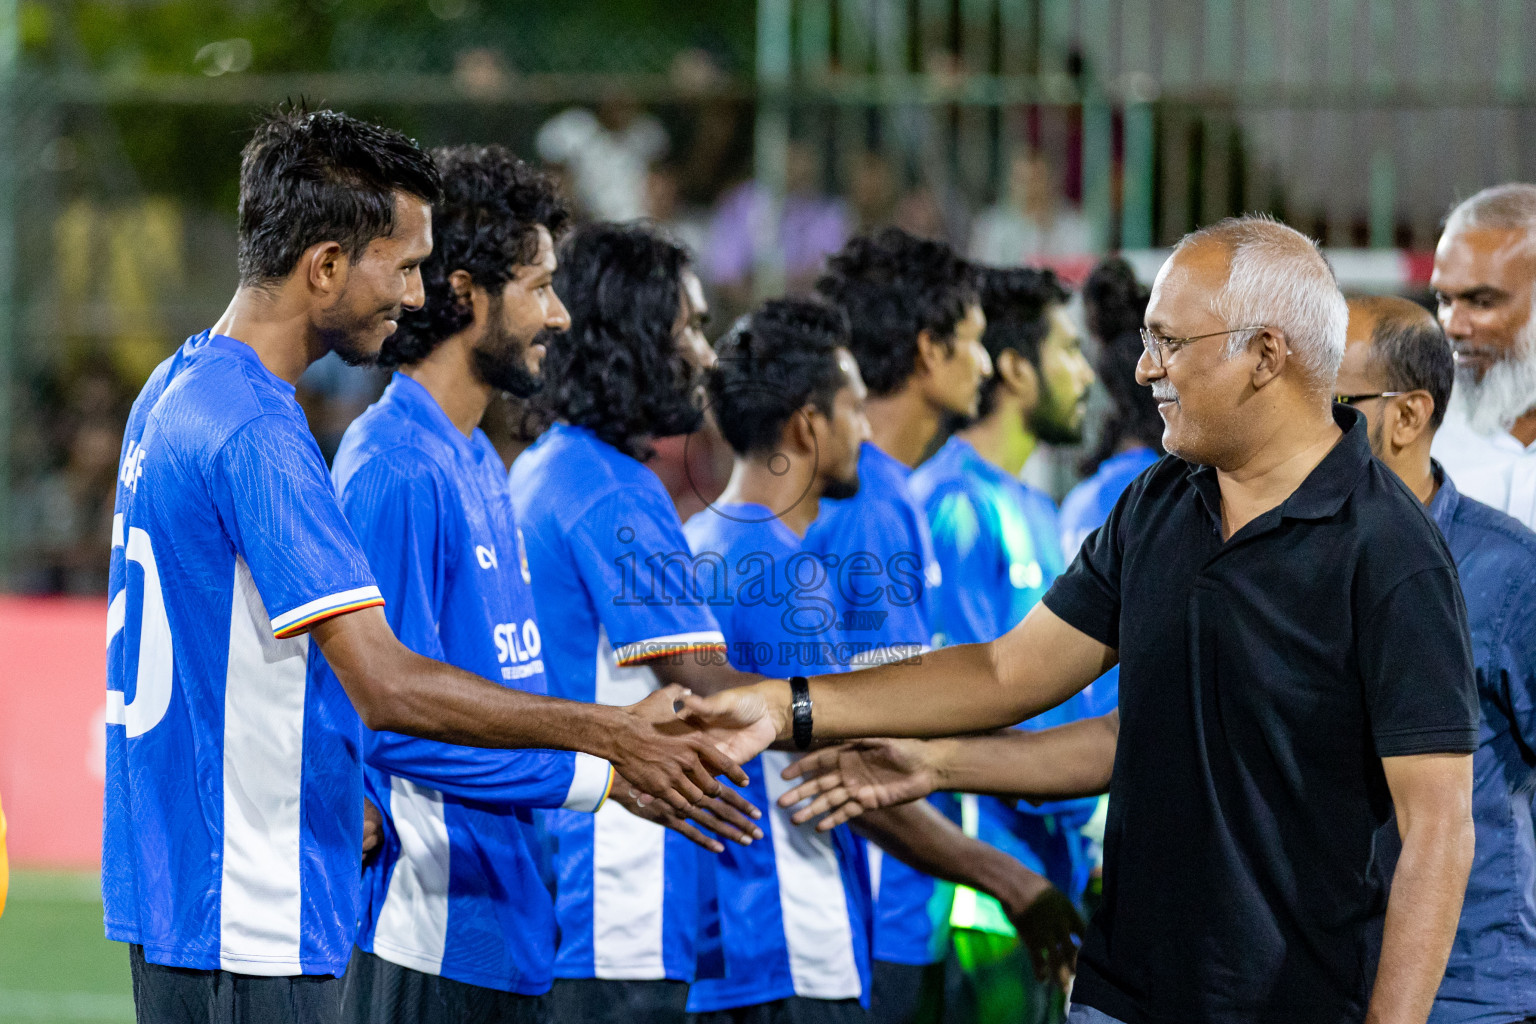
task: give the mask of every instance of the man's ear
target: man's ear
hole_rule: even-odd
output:
[[[830,435],[825,428],[826,417],[814,403],[808,402],[795,412],[786,423],[781,434],[781,442],[787,454],[804,457],[812,455],[818,450],[820,442]]]
[[[1249,358],[1256,358],[1251,378],[1254,389],[1259,390],[1281,376],[1290,358],[1289,344],[1282,331],[1266,327],[1250,340],[1247,351]]]
[[[448,278],[449,287],[455,303],[462,311],[473,307],[473,279],[468,271],[460,269],[452,272]]]
[[[1407,448],[1417,441],[1428,428],[1434,407],[1434,400],[1427,391],[1415,390],[1393,401],[1390,414],[1394,417],[1389,434],[1393,445],[1398,448]]]
[[[914,369],[919,376],[936,374],[944,362],[952,356],[952,346],[947,346],[930,330],[925,328],[918,333],[917,338],[915,365]]]
[[[1039,373],[1031,362],[1014,349],[1004,349],[994,361],[994,370],[998,383],[1019,397],[1026,409],[1031,409],[1039,403],[1040,389],[1040,380]]]
[[[338,242],[328,241],[311,246],[301,259],[307,283],[311,289],[332,300],[336,298],[344,288],[350,267],[350,261]]]

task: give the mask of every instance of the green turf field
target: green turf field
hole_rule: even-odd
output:
[[[0,1022],[39,1024],[132,1024],[133,1012],[126,946],[104,939],[98,876],[91,874],[13,870],[9,898],[0,923]]]

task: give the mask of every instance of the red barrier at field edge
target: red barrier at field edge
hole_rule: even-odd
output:
[[[9,823],[7,842],[13,866],[96,869],[100,860],[104,749],[106,599],[26,598],[0,596],[0,797]]]

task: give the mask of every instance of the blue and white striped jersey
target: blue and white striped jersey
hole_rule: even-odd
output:
[[[307,627],[323,618],[383,602],[339,503],[291,386],[268,371],[251,348],[234,339],[205,333],[194,337],[156,369],[133,406],[125,435],[115,507],[108,620],[107,745],[102,881],[107,937],[143,945],[146,960],[171,966],[261,975],[340,974],[348,961],[356,928],[362,797],[358,718],[340,685],[309,680]]]
[[[776,800],[794,785],[780,776],[795,755],[780,751],[767,751],[744,767],[751,782],[739,791],[765,814],[759,823],[766,837],[745,848],[730,844],[716,859],[714,913],[706,913],[705,930],[719,929],[725,977],[698,980],[690,991],[688,1010],[703,1013],[754,1005],[793,996],[830,1000],[859,999],[868,1006],[873,918],[865,843],[844,824],[829,833],[817,832],[813,823],[797,827]],[[738,503],[702,509],[683,527],[702,570],[697,576],[721,623],[733,667],[775,678],[836,672],[825,653],[838,642],[832,584],[818,556],[803,549],[801,541],[764,506]]]
[[[552,901],[538,874],[531,807],[565,807],[590,812],[603,802],[612,773],[605,761],[568,751],[476,749],[365,728],[363,738],[366,793],[384,815],[384,842],[363,874],[363,904],[358,946],[394,963],[467,983],[532,996],[549,990],[556,936]],[[337,493],[387,601],[386,613],[396,634],[412,650],[508,686],[536,693],[546,692],[541,632],[534,611],[529,572],[500,457],[481,430],[467,437],[455,427],[430,393],[412,378],[397,373],[381,398],[349,427],[333,462]],[[316,656],[315,670],[329,678],[323,658]]]
[[[846,662],[856,668],[905,658],[944,644],[935,627],[937,592],[943,580],[923,511],[909,490],[910,469],[876,446],[866,441],[859,460],[860,491],[853,499],[822,502],[820,515],[807,532],[805,547],[821,556],[835,581],[834,598],[838,607],[836,628],[853,657]],[[871,875],[876,895],[874,959],[916,966],[940,961],[946,950],[953,886],[926,875],[870,846]],[[929,799],[944,813],[958,820],[960,806],[950,794],[936,794]]]
[[[723,636],[709,608],[688,591],[689,550],[675,508],[654,472],[582,428],[557,423],[515,461],[510,476],[513,504],[526,541],[539,622],[544,623],[543,652],[551,695],[612,705],[629,705],[660,687],[648,662],[658,657],[687,652],[715,659],[723,658]],[[555,977],[690,981],[694,978],[700,857],[708,855],[679,834],[633,816],[614,802],[591,815],[549,810],[543,817],[552,851],[560,941]]]

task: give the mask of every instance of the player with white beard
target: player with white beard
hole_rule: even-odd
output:
[[[1453,208],[1436,250],[1432,280],[1440,320],[1456,352],[1456,382],[1444,425],[1435,438],[1433,453],[1463,492],[1536,528],[1536,316],[1536,185],[1513,183],[1485,189]]]

